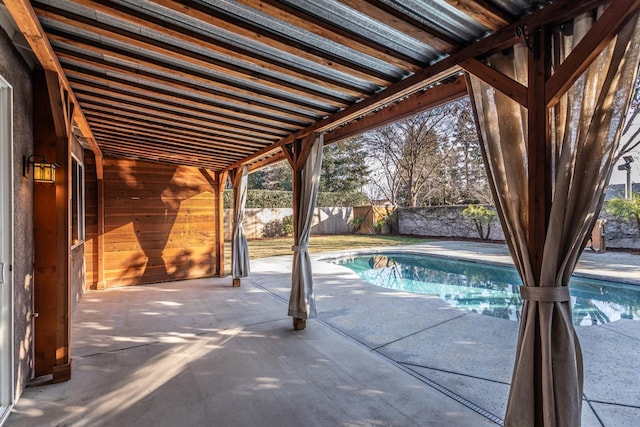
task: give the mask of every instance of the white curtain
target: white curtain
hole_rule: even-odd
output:
[[[470,76],[471,92],[490,184],[510,251],[524,283],[521,292],[524,302],[513,375],[505,422],[506,426],[579,426],[582,396],[582,354],[572,321],[568,283],[601,208],[624,118],[638,67],[638,35],[636,19],[633,19],[596,59],[555,106],[548,111],[551,131],[547,144],[551,167],[551,208],[541,265],[538,269],[528,248],[529,207],[527,157],[527,110],[476,77]],[[572,25],[553,31],[551,53],[552,71],[562,62],[592,26],[594,19],[591,13],[575,18]],[[523,45],[517,45],[511,52],[496,54],[489,59],[491,67],[527,86],[527,50]]]
[[[234,194],[233,206],[234,212],[232,238],[232,277],[235,279],[243,277],[247,277],[250,272],[250,266],[248,248],[247,242],[242,223],[244,216],[246,203],[248,182],[248,168],[245,164],[241,169],[236,171],[235,176],[233,176],[233,188]]]
[[[324,136],[320,134],[312,141],[313,145],[301,171],[298,207],[293,219],[295,233],[293,251],[292,286],[290,295],[288,315],[298,319],[312,318],[316,316],[316,310],[313,289],[312,271],[308,248],[308,243],[311,230],[311,222],[319,188],[322,161]]]

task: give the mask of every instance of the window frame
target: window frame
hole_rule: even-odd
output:
[[[71,188],[71,245],[72,249],[85,243],[86,237],[85,210],[85,168],[84,164],[76,155],[72,153],[71,172],[71,180],[70,184]]]

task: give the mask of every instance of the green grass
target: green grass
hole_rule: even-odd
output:
[[[309,244],[309,251],[313,253],[383,246],[392,246],[412,244],[425,243],[429,241],[428,239],[400,236],[386,235],[365,235],[353,234],[351,235],[333,235],[311,236]],[[250,258],[253,259],[281,255],[292,255],[291,247],[293,244],[293,238],[274,238],[272,239],[248,240]],[[225,242],[225,262],[230,265],[231,260],[230,256],[231,242]]]

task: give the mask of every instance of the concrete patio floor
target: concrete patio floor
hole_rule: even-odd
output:
[[[316,254],[313,269],[319,318],[308,321],[305,331],[293,331],[287,309],[290,281],[291,256],[252,260],[252,272],[239,289],[230,287],[231,278],[194,280],[87,293],[77,307],[72,320],[73,378],[67,383],[28,387],[11,414],[6,426],[364,426],[467,426],[500,425],[505,411],[515,351],[518,323],[462,311],[433,296],[419,295],[376,287],[362,280],[345,267],[321,261]],[[583,426],[635,426],[640,418],[640,321],[620,320],[609,324],[576,328],[584,352],[585,374]],[[578,274],[613,278],[640,285],[640,256],[611,252],[603,254],[584,253]],[[458,242],[441,242],[406,247],[402,250],[499,263],[511,263],[504,245]]]

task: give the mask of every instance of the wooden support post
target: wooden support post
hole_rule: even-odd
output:
[[[216,268],[216,275],[220,277],[224,276],[225,272],[224,259],[224,201],[223,197],[224,189],[227,177],[227,172],[216,172],[215,177],[216,177],[215,184],[216,195],[215,202],[216,205],[215,210],[215,229],[216,233],[215,242]]]
[[[58,136],[56,146],[56,157],[61,173],[57,174],[56,183],[56,213],[57,233],[58,237],[56,242],[58,265],[57,269],[58,275],[57,291],[58,295],[57,306],[57,339],[56,360],[53,370],[53,384],[71,379],[71,359],[70,355],[71,317],[71,234],[72,222],[71,213],[72,195],[71,186],[73,185],[71,168],[73,136],[71,131],[72,127],[73,115],[72,109],[65,108],[67,102],[66,95],[62,100],[61,111],[54,104],[59,100],[51,97],[53,117],[59,117],[61,112],[64,123],[64,133]],[[62,94],[57,73],[47,72],[48,88],[56,90],[61,96]]]
[[[228,172],[229,177],[233,188],[233,202],[232,237],[232,259],[233,257],[233,253],[235,250],[235,241],[234,237],[235,229],[235,219],[237,216],[236,208],[237,210],[236,202],[237,192],[239,188],[240,182],[242,178],[242,171],[243,165],[233,169]],[[233,277],[232,280],[232,287],[241,287],[241,278],[237,278]]]
[[[70,379],[71,373],[70,344],[70,299],[71,265],[70,243],[71,239],[71,193],[69,185],[71,176],[71,136],[67,131],[71,126],[71,108],[65,110],[58,77],[54,71],[34,72],[34,152],[45,156],[59,165],[56,171],[56,180],[55,184],[41,183],[34,183],[34,305],[38,316],[35,320],[35,376],[53,374],[53,382],[60,382]],[[54,207],[53,215],[50,207]]]
[[[293,326],[294,330],[304,330],[306,327],[306,319],[296,318],[294,316],[293,321]]]
[[[302,196],[302,172],[305,166],[308,157],[311,151],[311,147],[315,140],[316,134],[312,133],[305,138],[304,143],[302,139],[297,139],[293,144],[289,145],[283,146],[283,150],[289,163],[292,168],[293,186],[293,202],[294,246],[300,245],[298,228],[299,226],[299,215],[300,203]],[[306,328],[306,319],[297,318],[293,317],[293,328],[296,330],[302,330]]]
[[[534,30],[530,36],[533,41],[528,57],[528,139],[527,143],[528,171],[529,182],[528,189],[529,205],[527,239],[536,282],[539,282],[547,228],[550,214],[552,198],[551,177],[551,150],[549,144],[550,137],[549,122],[549,114],[545,100],[545,85],[550,73],[549,58],[547,54],[549,43],[549,33],[544,26]]]
[[[545,100],[545,85],[550,73],[550,66],[548,53],[550,37],[546,27],[542,26],[534,30],[530,37],[533,42],[528,57],[528,129],[527,152],[529,210],[528,214],[527,235],[528,248],[533,268],[534,281],[540,286],[543,257],[552,199],[551,160],[549,114]],[[534,344],[534,358],[535,372],[540,372],[542,364],[541,336],[538,330]],[[542,404],[544,391],[541,377],[535,377],[532,386],[536,395],[535,404]],[[534,425],[542,425],[543,421],[537,418],[543,413],[543,408],[539,407],[534,411],[536,419]],[[539,324],[535,321],[535,327],[539,329]]]
[[[105,229],[104,192],[104,164],[102,154],[95,155],[97,187],[97,213],[97,280],[96,287],[98,290],[102,290],[106,289],[106,284],[104,276],[104,233]]]

